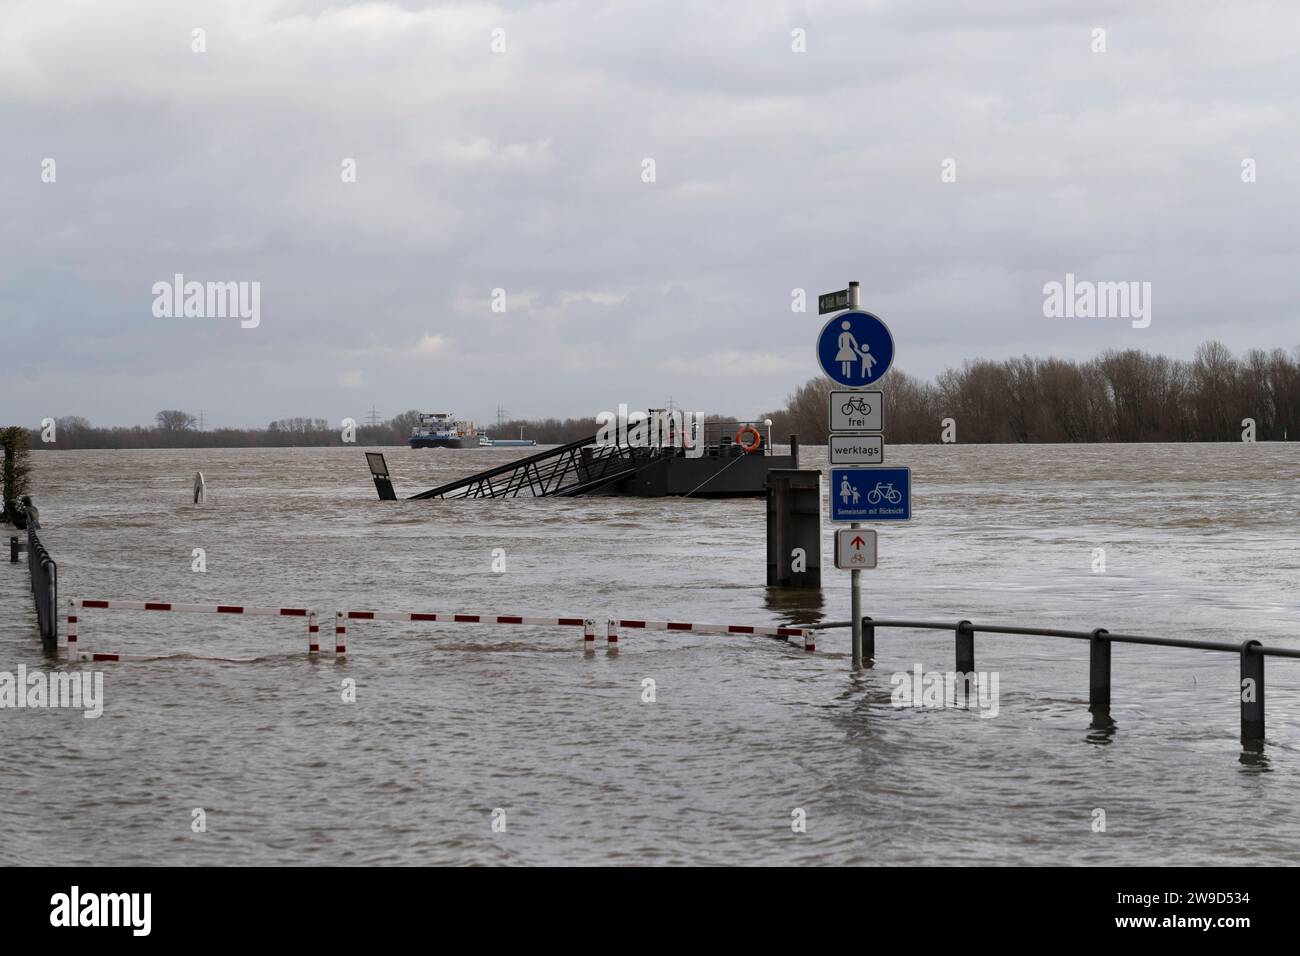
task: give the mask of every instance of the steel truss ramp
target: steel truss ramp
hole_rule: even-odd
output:
[[[593,491],[634,472],[637,466],[631,448],[617,445],[596,446],[596,436],[592,436],[508,463],[411,496],[411,500],[424,499],[578,496]]]

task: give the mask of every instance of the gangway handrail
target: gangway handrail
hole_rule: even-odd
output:
[[[526,490],[536,497],[573,495],[587,492],[633,474],[638,470],[636,450],[632,446],[621,443],[601,443],[599,435],[593,435],[494,467],[439,486],[413,496],[409,500],[454,497],[516,497]],[[592,444],[598,447],[589,456],[583,451]],[[504,477],[504,481],[494,486],[492,479]]]
[[[510,473],[533,464],[550,459],[595,443],[599,436],[594,435],[548,449],[472,475],[411,496],[408,500],[425,499],[435,497],[457,488],[504,474]]]

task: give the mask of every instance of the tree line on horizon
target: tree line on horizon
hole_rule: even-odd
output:
[[[55,419],[55,442],[43,442],[41,428],[28,428],[32,448],[57,450],[96,449],[271,447],[388,446],[405,444],[421,413],[413,408],[377,424],[357,424],[354,443],[344,443],[341,426],[319,417],[293,417],[274,420],[264,429],[220,427],[200,430],[196,416],[182,410],[168,409],[157,412],[153,426],[126,426],[96,427],[82,416],[63,416]],[[564,443],[594,434],[597,427],[593,419],[578,418],[537,420],[516,419],[502,422],[499,426],[478,429],[502,438],[519,438],[521,427],[525,437],[534,439],[539,445]]]
[[[1088,361],[1025,357],[1000,360],[976,359],[945,371],[930,383],[893,369],[881,380],[885,429],[891,444],[939,443],[945,418],[953,421],[958,443],[1056,443],[1241,441],[1246,418],[1253,420],[1255,441],[1300,440],[1300,347],[1295,352],[1250,350],[1238,359],[1219,341],[1200,344],[1191,360],[1179,360],[1134,349],[1110,350]],[[802,442],[821,443],[827,441],[827,392],[840,387],[821,375],[792,392],[785,408],[771,413],[774,435],[798,434]]]
[[[886,428],[891,444],[939,443],[945,419],[952,419],[959,443],[1046,443],[1240,441],[1246,419],[1253,419],[1258,442],[1300,439],[1300,352],[1250,350],[1238,359],[1222,343],[1211,341],[1199,346],[1191,360],[1172,359],[1138,350],[1112,350],[1085,362],[1054,358],[976,359],[947,370],[928,383],[894,368],[881,380]],[[40,428],[30,429],[31,447],[63,449],[344,446],[340,427],[322,418],[297,417],[274,420],[264,429],[198,428],[194,416],[182,410],[162,410],[152,426],[97,428],[80,416],[57,418],[55,444],[42,443]],[[827,441],[827,393],[838,386],[823,375],[809,380],[790,394],[785,407],[755,417],[773,419],[772,438],[780,444],[796,433],[805,445]],[[501,438],[529,437],[540,445],[563,444],[595,434],[595,418],[514,419],[481,429]],[[357,446],[404,445],[421,412],[411,409],[376,425],[358,424],[355,435]],[[709,415],[710,431],[738,420],[730,415]]]

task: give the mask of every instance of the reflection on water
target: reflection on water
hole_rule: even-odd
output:
[[[55,710],[4,710],[7,767],[0,788],[0,862],[82,863],[1024,862],[1081,864],[1299,862],[1300,665],[1269,661],[1268,748],[1243,752],[1239,743],[1236,656],[1131,645],[1113,649],[1112,726],[1089,729],[1087,643],[1016,636],[977,641],[977,668],[1000,675],[998,712],[892,706],[891,675],[953,666],[953,633],[877,628],[875,667],[852,673],[847,629],[820,633],[817,652],[761,637],[625,632],[618,653],[582,653],[580,629],[368,622],[350,630],[348,662],[306,660],[299,621],[89,612],[80,627],[87,646],[164,658],[105,667],[105,713],[98,721]],[[820,593],[767,589],[762,501],[588,499],[379,503],[359,449],[34,453],[44,540],[59,564],[62,596],[315,606],[327,628],[335,607],[587,616],[763,624],[848,620],[848,575],[826,564]],[[915,521],[879,529],[880,567],[862,574],[868,616],[1023,624],[1298,645],[1300,452],[1295,445],[899,447],[890,456],[914,470]],[[385,449],[399,494],[409,494],[527,451],[432,452]],[[0,575],[0,669],[47,666],[29,624],[25,581],[12,568]],[[188,501],[195,470],[208,479],[209,505]],[[192,808],[207,810],[207,837],[189,831]],[[1106,808],[1109,833],[1092,833],[1091,811]],[[807,833],[790,832],[793,807],[807,811]],[[52,798],[62,810],[57,838],[46,827]],[[508,833],[492,832],[490,813],[507,809]],[[207,572],[191,571],[193,548],[205,549]],[[342,701],[342,679],[355,680],[355,703]],[[1096,550],[1105,550],[1105,573],[1093,573]]]
[[[807,626],[821,623],[826,620],[824,591],[820,589],[787,588],[767,587],[764,596],[764,607],[774,618],[792,626]]]

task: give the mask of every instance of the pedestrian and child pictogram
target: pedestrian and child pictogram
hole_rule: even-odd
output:
[[[855,388],[868,386],[882,377],[892,364],[894,353],[894,345],[891,333],[883,321],[871,313],[859,311],[850,311],[837,314],[827,322],[818,338],[817,349],[819,363],[826,375],[839,384]]]

